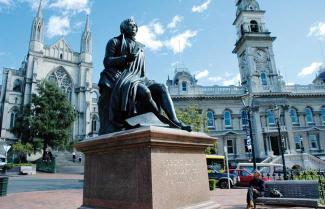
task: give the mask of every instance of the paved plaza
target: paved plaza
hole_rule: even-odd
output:
[[[10,177],[8,192],[8,196],[0,198],[0,208],[4,209],[75,209],[82,205],[82,198],[83,176],[79,175],[51,174],[45,174],[39,173],[34,176],[22,176]],[[225,190],[217,189],[210,193],[212,199],[221,204],[222,209],[245,209],[245,202],[246,188],[236,188],[238,189]],[[266,208],[274,208],[269,206],[258,206],[259,209]],[[277,209],[281,207],[273,207]],[[298,207],[294,207],[294,209],[298,209]]]

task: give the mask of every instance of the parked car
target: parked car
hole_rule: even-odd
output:
[[[227,189],[228,187],[228,179],[230,183],[231,188],[232,187],[237,184],[237,175],[233,174],[229,174],[229,179],[228,177],[228,173],[221,173],[221,172],[216,170],[211,167],[209,167],[210,172],[208,173],[209,179],[213,179],[217,181],[217,186],[218,186],[222,189]]]
[[[254,179],[254,175],[255,174],[251,173],[245,169],[229,169],[229,172],[238,176],[237,186],[249,186],[250,182]],[[268,178],[267,176],[263,176],[262,178],[265,182],[272,181],[272,178]]]

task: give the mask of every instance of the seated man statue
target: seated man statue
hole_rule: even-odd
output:
[[[137,25],[132,18],[123,21],[120,26],[121,35],[110,40],[107,42],[105,57],[103,63],[105,68],[101,74],[99,84],[100,97],[98,102],[100,121],[100,128],[99,135],[103,134],[110,133],[126,129],[128,125],[125,121],[128,118],[150,112],[154,113],[160,121],[174,128],[179,128],[184,130],[191,131],[191,127],[180,122],[177,118],[173,104],[166,85],[156,83],[148,80],[145,76],[145,63],[143,45],[135,40],[138,29]],[[160,113],[162,109],[166,116]]]

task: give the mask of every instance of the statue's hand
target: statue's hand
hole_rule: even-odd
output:
[[[137,55],[138,54],[131,53],[127,55],[126,56],[126,61],[128,62],[132,62],[136,59]]]

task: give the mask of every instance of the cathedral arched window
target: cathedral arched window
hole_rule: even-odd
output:
[[[210,110],[208,111],[207,112],[207,124],[208,128],[213,128],[215,127],[214,112]]]
[[[60,67],[60,68],[53,72],[52,72],[48,78],[48,80],[55,82],[59,87],[66,95],[68,100],[71,101],[72,89],[72,81],[70,77],[63,67]]]
[[[92,124],[91,128],[91,132],[93,133],[97,132],[98,124],[97,126],[98,121],[98,118],[95,114],[92,118],[92,123],[90,124]]]
[[[296,125],[299,124],[299,118],[298,120],[297,110],[295,108],[291,108],[290,111],[290,115],[292,123],[292,124]]]
[[[310,124],[314,124],[313,112],[311,108],[310,107],[306,107],[308,108],[305,108],[305,115],[307,124],[312,125]]]
[[[232,125],[232,119],[231,112],[228,110],[227,109],[224,113],[224,125],[226,129],[231,129]]]
[[[18,112],[18,108],[13,108],[10,115],[10,129],[14,128],[15,126],[16,121]]]
[[[267,86],[268,84],[267,76],[265,72],[262,72],[261,75],[261,82],[263,86]]]
[[[92,92],[92,100],[94,103],[98,101],[98,96],[96,92],[94,92],[96,91]]]
[[[22,90],[22,81],[18,79],[16,79],[13,84],[13,91],[16,92],[21,92]]]
[[[259,32],[259,28],[258,23],[254,20],[253,19],[250,23],[251,32]]]

